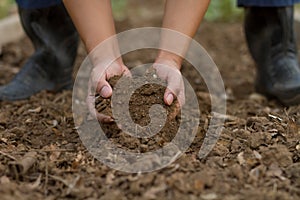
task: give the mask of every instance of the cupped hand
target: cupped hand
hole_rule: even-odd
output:
[[[90,114],[101,122],[105,123],[109,123],[114,121],[112,117],[103,114],[98,112],[95,107],[95,103],[96,95],[97,94],[104,98],[110,98],[112,95],[112,88],[108,81],[111,78],[115,76],[128,75],[129,77],[130,73],[130,72],[128,68],[124,65],[122,61],[118,60],[117,60],[112,63],[102,62],[98,63],[93,69],[89,80],[88,96],[87,96],[86,100]]]
[[[185,93],[184,84],[181,72],[180,71],[180,66],[175,62],[171,60],[159,59],[158,58],[154,64],[153,63],[153,68],[155,69],[157,74],[161,79],[166,81],[167,83],[167,87],[164,94],[164,101],[166,105],[171,105],[174,101],[177,98],[179,105],[178,104],[176,105],[177,109],[177,111],[184,105],[185,101]]]

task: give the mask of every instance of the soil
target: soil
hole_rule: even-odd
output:
[[[180,122],[180,113],[177,108],[178,102],[176,99],[171,106],[166,106],[163,99],[166,83],[158,78],[155,72],[151,70],[139,78],[130,79],[132,78],[122,78],[118,76],[113,77],[109,81],[114,91],[115,98],[114,100],[117,104],[114,108],[114,116],[112,112],[111,99],[106,99],[98,97],[96,101],[96,108],[98,112],[112,117],[117,121],[109,124],[101,123],[102,128],[106,135],[108,137],[115,143],[120,145],[124,149],[129,150],[132,152],[144,152],[156,150],[160,148],[172,140],[177,133]],[[125,104],[124,100],[129,92],[127,91],[134,91],[129,100],[129,116],[122,117],[123,109],[122,108]],[[152,110],[150,119],[149,111],[153,105],[162,105],[162,109],[166,110],[167,119],[164,124],[164,117],[162,119],[160,110]],[[124,129],[132,135],[127,134],[127,133],[119,128],[116,122],[119,122],[119,126]],[[135,90],[135,85],[143,85],[143,86]],[[161,126],[160,130],[156,131],[154,129],[159,125]],[[153,131],[149,125],[151,122],[154,124]],[[140,125],[141,126],[131,126],[132,123]],[[115,119],[121,116],[123,120]],[[145,81],[150,82],[145,85]],[[127,88],[126,92],[124,92],[124,88]],[[117,82],[119,86],[115,87]]]
[[[300,199],[300,106],[284,107],[274,100],[269,100],[254,92],[255,66],[248,52],[243,33],[242,22],[232,23],[204,22],[197,34],[196,38],[207,50],[219,68],[226,86],[227,98],[227,115],[221,117],[225,117],[225,127],[215,147],[205,159],[199,160],[197,154],[200,149],[210,115],[210,99],[204,83],[198,78],[193,69],[186,64],[182,70],[183,74],[190,82],[197,94],[201,110],[200,123],[196,137],[188,150],[177,160],[166,168],[151,173],[133,174],[113,170],[100,162],[91,155],[80,140],[74,124],[71,106],[72,91],[64,91],[57,94],[42,92],[26,100],[14,102],[0,102],[0,199],[99,199],[103,200],[124,199],[198,199],[209,200],[220,199],[225,200],[254,199],[258,200],[271,199]],[[4,46],[0,60],[0,85],[5,84],[13,77],[33,50],[28,38]],[[157,136],[160,140],[155,143],[143,140],[134,140],[130,137],[122,135],[115,125],[106,125],[107,134],[115,141],[133,150],[140,148],[145,151],[168,142],[172,135],[164,138],[164,134]],[[130,66],[140,63],[146,63],[154,58],[155,53],[144,51],[126,55],[125,62]],[[139,112],[149,108],[140,109],[133,99],[130,110],[134,121],[143,125],[149,123],[148,113]],[[155,88],[154,93],[142,93],[148,88],[140,88],[133,97],[145,102],[150,98],[157,99],[162,103],[162,88]],[[119,31],[134,27],[129,19],[116,23]],[[177,128],[176,118],[169,118],[166,132]],[[86,55],[81,45],[76,64],[77,68]],[[151,26],[159,26],[159,20],[153,20]]]

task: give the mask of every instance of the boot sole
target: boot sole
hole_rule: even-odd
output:
[[[0,96],[0,101],[6,101],[8,102],[17,101],[29,99],[30,97],[35,95],[43,91],[44,91],[55,94],[56,93],[58,93],[64,90],[72,90],[73,86],[73,83],[69,83],[61,85],[54,87],[44,87],[44,88],[30,94],[25,95],[13,96],[4,96],[6,95]]]
[[[296,95],[291,98],[280,98],[279,95],[275,95],[259,91],[256,91],[259,93],[267,97],[267,99],[272,100],[270,99],[274,99],[283,104],[283,105],[288,107],[289,106],[300,105],[300,94]]]
[[[299,105],[300,103],[300,94],[297,95],[291,98],[287,99],[284,99],[276,98],[281,102],[286,106],[288,106]]]
[[[300,94],[295,95],[290,98],[287,98],[286,95],[282,94],[284,95],[276,94],[278,95],[272,94],[270,93],[265,90],[257,85],[256,86],[256,92],[257,92],[265,96],[269,99],[275,99],[281,103],[285,106],[290,106],[299,105],[300,103]]]

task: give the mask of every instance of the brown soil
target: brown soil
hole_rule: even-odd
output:
[[[108,137],[115,143],[120,145],[124,149],[134,152],[144,152],[158,149],[173,139],[177,132],[180,119],[175,116],[181,114],[176,110],[178,102],[176,99],[171,106],[165,106],[163,98],[164,92],[166,88],[164,82],[158,78],[152,76],[157,74],[150,70],[150,72],[145,74],[141,79],[120,78],[118,75],[110,79],[109,82],[112,86],[117,104],[114,108],[116,116],[113,115],[111,105],[111,99],[105,99],[98,97],[95,103],[97,111],[107,115],[113,117],[120,116],[119,109],[122,113],[122,108],[125,103],[124,98],[128,91],[134,91],[130,97],[129,106],[129,116],[120,122],[121,126],[126,127],[129,133],[136,134],[136,136],[144,136],[144,138],[138,138],[130,136],[124,132],[114,123],[107,124],[103,123],[101,124],[102,128],[106,135]],[[149,111],[152,105],[161,105],[167,111],[166,121],[159,132],[153,132],[149,129],[145,127],[151,122]],[[157,126],[162,123],[164,118],[160,119],[161,118],[159,110],[153,110],[151,114],[154,121],[152,123]],[[130,117],[134,123],[139,125],[142,127],[137,128],[137,126],[131,126]],[[143,85],[143,86],[135,90],[134,89],[135,85]],[[151,84],[144,84],[146,79]],[[118,81],[119,88],[114,87]],[[124,88],[127,89],[124,96]]]
[[[254,93],[253,84],[255,72],[255,66],[248,53],[243,35],[241,23],[211,23],[205,22],[197,34],[196,38],[207,50],[219,67],[224,80],[228,97],[227,114],[225,118],[225,128],[212,152],[203,160],[199,160],[197,156],[210,116],[210,99],[205,86],[188,65],[183,67],[183,74],[190,82],[196,91],[200,104],[201,112],[200,125],[195,140],[189,149],[176,161],[168,167],[158,171],[144,174],[133,174],[123,173],[109,168],[101,163],[92,156],[82,144],[74,126],[71,105],[72,91],[67,91],[56,94],[42,92],[26,100],[10,103],[0,101],[0,199],[119,199],[199,199],[208,200],[221,199],[225,200],[252,199],[260,200],[269,199],[300,199],[300,135],[299,126],[300,106],[286,108],[273,100],[269,100]],[[33,51],[28,39],[24,39],[4,47],[0,60],[0,85],[5,84],[16,74],[24,61]],[[106,129],[110,132],[112,138],[131,149],[141,148],[145,151],[154,144],[147,141],[136,141],[118,134],[116,127],[107,125]],[[145,54],[145,51],[127,56],[125,60],[128,65],[147,62],[153,58],[155,54]],[[141,124],[147,123],[147,114],[140,112],[135,106],[136,101],[132,101],[132,114],[134,121],[145,115]],[[118,22],[117,26],[120,31],[133,26],[128,19],[123,22]],[[81,46],[76,66],[80,64],[85,54]],[[161,102],[163,88],[156,92]],[[169,138],[159,137],[162,144]],[[176,119],[167,123],[173,123],[176,131]],[[157,22],[149,25],[158,25]]]

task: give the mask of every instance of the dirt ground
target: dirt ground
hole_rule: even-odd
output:
[[[255,73],[255,66],[249,55],[244,39],[241,23],[228,23],[206,22],[200,28],[196,38],[206,49],[214,60],[219,68],[224,80],[228,97],[225,127],[215,147],[205,160],[199,160],[197,156],[205,131],[205,126],[210,115],[210,99],[204,85],[191,68],[184,66],[182,71],[184,76],[188,79],[197,93],[202,113],[196,138],[191,146],[181,157],[168,167],[158,171],[142,174],[128,174],[111,169],[94,158],[81,143],[74,125],[71,107],[72,99],[72,91],[66,91],[56,94],[42,92],[26,100],[11,103],[5,102],[0,102],[0,200],[23,199],[99,199],[103,200],[126,199],[169,199],[238,200],[242,199],[269,200],[279,200],[300,199],[300,117],[300,106],[284,107],[273,100],[268,100],[262,96],[255,94],[253,85]],[[28,38],[13,43],[4,47],[0,60],[0,85],[5,84],[16,74],[24,61],[33,51]],[[125,60],[129,65],[138,62],[148,61],[150,56],[144,52],[129,56]],[[140,25],[129,18],[116,24],[119,31]],[[77,68],[86,54],[81,46],[76,64]],[[143,25],[159,25],[159,20],[153,20]],[[140,115],[135,115],[138,123]],[[138,111],[133,105],[133,112]],[[115,138],[122,137],[114,134]],[[148,147],[144,146],[146,152]]]

